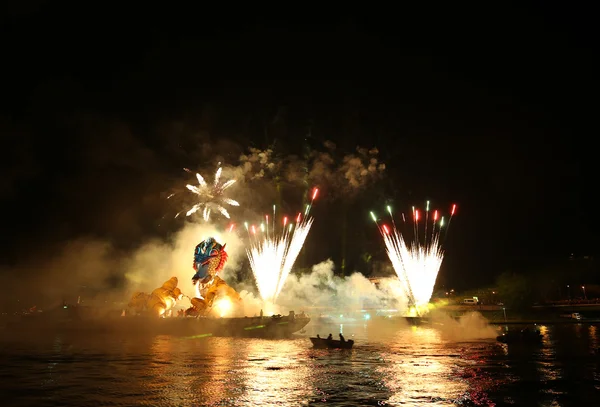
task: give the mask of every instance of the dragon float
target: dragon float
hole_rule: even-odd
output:
[[[208,314],[216,300],[223,298],[239,303],[241,299],[240,295],[222,279],[219,274],[223,269],[228,259],[228,255],[225,249],[226,244],[221,245],[212,236],[197,245],[194,251],[193,268],[196,272],[192,278],[193,285],[197,287],[197,296],[191,299],[192,306],[185,311],[185,315],[191,315],[195,316]]]
[[[240,295],[218,275],[223,270],[228,258],[224,243],[223,246],[213,238],[209,237],[197,245],[194,251],[193,266],[195,273],[192,278],[192,283],[196,288],[196,295],[190,299],[191,305],[183,314],[187,316],[205,316],[209,314],[217,300],[226,299],[234,303],[242,301]],[[158,317],[165,316],[176,304],[180,300],[185,296],[178,287],[178,277],[172,277],[161,286],[150,293],[137,292],[133,295],[128,307],[138,314],[149,313]]]
[[[178,281],[177,277],[172,277],[161,286],[155,289],[149,294],[142,292],[138,292],[134,293],[128,305],[136,314],[148,313],[159,317],[164,316],[166,312],[170,310],[175,305],[177,301],[182,299],[184,295],[178,287],[177,289]]]

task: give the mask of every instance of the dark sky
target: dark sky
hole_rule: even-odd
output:
[[[444,209],[457,202],[460,214],[453,220],[443,272],[444,280],[466,286],[489,282],[502,270],[536,261],[597,252],[594,145],[599,130],[595,119],[598,91],[596,30],[591,10],[534,3],[527,7],[482,9],[374,10],[241,10],[177,9],[163,4],[129,9],[104,2],[50,7],[46,2],[16,2],[2,17],[2,157],[3,257],[8,265],[85,233],[121,241],[137,241],[153,234],[161,209],[149,208],[148,201],[161,195],[160,186],[144,173],[176,177],[189,158],[169,153],[172,122],[184,129],[209,132],[212,141],[223,138],[264,148],[264,123],[285,111],[285,130],[278,131],[284,145],[299,146],[310,124],[316,140],[331,139],[350,152],[356,145],[377,146],[389,168],[381,189],[360,198],[359,218],[388,198],[395,204],[409,205],[430,199]],[[378,234],[367,222],[356,221],[352,233]],[[321,230],[337,228],[335,217],[322,213]]]

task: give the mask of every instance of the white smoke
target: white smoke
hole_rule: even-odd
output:
[[[191,282],[194,271],[192,267],[193,259],[193,251],[197,244],[209,237],[214,237],[220,244],[226,244],[226,250],[228,254],[228,260],[221,275],[227,282],[241,266],[245,259],[245,244],[235,230],[232,232],[224,231],[209,223],[196,224],[187,223],[182,230],[175,234],[170,242],[164,242],[156,241],[145,244],[129,257],[124,260],[125,274],[131,290],[148,291],[160,286],[163,282],[173,276],[177,277],[179,281],[179,287],[185,295],[193,296],[195,290]]]
[[[276,312],[284,314],[292,310],[296,312],[303,311],[311,312],[320,309],[351,311],[359,311],[365,307],[382,308],[390,307],[403,310],[407,309],[407,304],[402,295],[400,284],[397,278],[383,279],[378,288],[359,272],[345,277],[335,276],[335,268],[332,260],[327,260],[313,266],[311,273],[298,276],[293,274],[289,276],[275,305],[265,304],[253,295],[247,293],[244,297],[247,303],[244,309],[254,312],[260,311],[260,307],[266,307],[268,312]]]
[[[24,304],[44,306],[63,300],[75,301],[79,295],[84,302],[91,305],[94,299],[102,299],[103,306],[111,302],[127,303],[135,291],[151,292],[173,276],[178,277],[178,286],[184,294],[193,297],[195,292],[191,279],[195,272],[192,267],[194,247],[208,237],[213,237],[220,243],[225,244],[229,257],[221,276],[229,282],[245,261],[245,244],[236,231],[229,232],[212,224],[204,223],[200,224],[186,223],[183,228],[166,241],[155,240],[147,242],[132,252],[126,253],[117,251],[109,241],[97,239],[78,239],[68,242],[54,257],[46,259],[41,265],[35,262],[20,267],[12,271],[12,275],[35,275],[35,279],[24,280],[12,291],[16,297],[17,291]],[[115,288],[111,280],[125,275],[125,287]],[[190,303],[180,304],[186,308]]]
[[[463,315],[456,320],[444,312],[437,312],[433,311],[429,316],[434,327],[441,332],[441,336],[446,340],[457,341],[470,341],[482,339],[492,339],[499,335],[497,329],[489,325],[488,321],[478,312],[471,312]]]

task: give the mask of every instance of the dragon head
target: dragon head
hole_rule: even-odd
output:
[[[199,282],[205,284],[214,278],[223,268],[227,259],[227,254],[224,249],[226,245],[218,243],[213,237],[209,237],[197,245],[194,252],[194,260],[193,267],[196,272],[192,278],[192,282],[195,286]]]

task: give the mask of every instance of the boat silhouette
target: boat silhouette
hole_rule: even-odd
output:
[[[315,337],[309,337],[312,343],[314,348],[321,349],[352,349],[354,342],[353,340],[343,340],[345,341]]]

